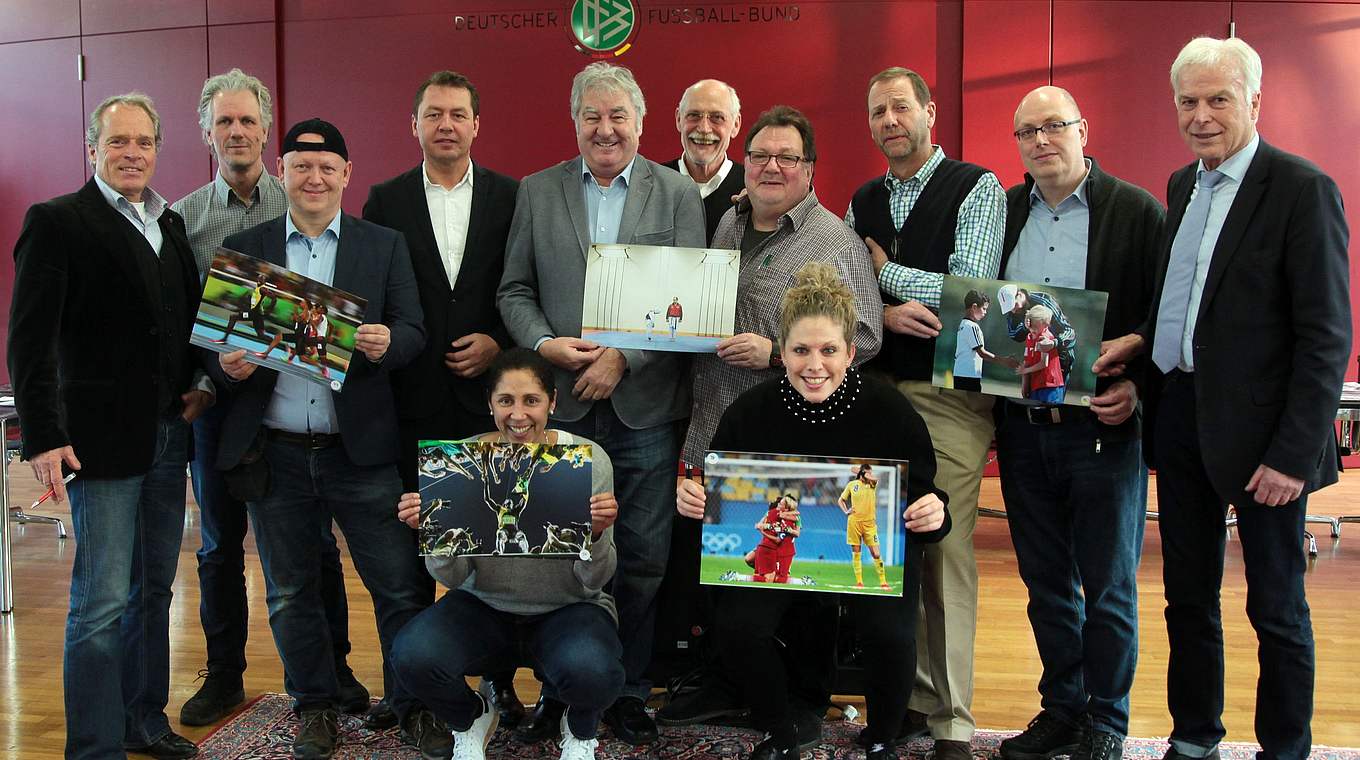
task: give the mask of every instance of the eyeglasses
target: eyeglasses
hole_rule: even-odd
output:
[[[1018,141],[1023,142],[1033,141],[1040,130],[1048,137],[1054,137],[1071,125],[1077,124],[1082,120],[1079,118],[1072,120],[1046,123],[1037,128],[1029,127],[1016,130],[1013,134]]]
[[[748,163],[754,166],[764,168],[773,158],[778,167],[784,169],[793,169],[803,162],[812,163],[809,159],[800,156],[785,154],[772,154],[762,151],[750,151],[746,155]]]
[[[709,121],[716,126],[720,126],[726,122],[728,117],[724,112],[718,111],[707,112],[695,111],[685,112],[684,119],[686,123],[697,124],[705,120]]]

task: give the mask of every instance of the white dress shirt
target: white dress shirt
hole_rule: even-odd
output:
[[[430,219],[440,257],[445,269],[451,288],[455,285],[464,255],[473,197],[473,164],[469,161],[468,167],[462,179],[452,188],[447,190],[438,183],[431,181],[426,162],[422,164],[422,174]]]
[[[726,157],[719,169],[707,182],[701,183],[695,182],[702,198],[705,199],[717,189],[723,182],[733,166],[733,162]],[[678,162],[678,168],[682,175],[692,179],[683,155]]]

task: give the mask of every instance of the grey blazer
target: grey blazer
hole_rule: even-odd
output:
[[[507,244],[504,272],[496,302],[508,331],[517,344],[531,348],[543,337],[580,337],[584,292],[586,253],[591,242],[586,205],[582,188],[582,159],[578,156],[529,176],[520,183]],[[695,182],[638,155],[633,168],[618,237],[620,243],[693,247],[705,247],[705,224],[702,204]],[[623,350],[629,368],[611,397],[616,412],[623,422],[633,428],[648,427],[686,417],[690,407],[688,356],[679,353]],[[566,370],[556,369],[556,420],[577,421],[591,409],[591,403],[579,401],[571,393],[576,378]]]

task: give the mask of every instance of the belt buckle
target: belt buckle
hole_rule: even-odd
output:
[[[1027,414],[1029,423],[1033,425],[1044,425],[1059,424],[1062,420],[1059,406],[1032,406],[1028,408]]]

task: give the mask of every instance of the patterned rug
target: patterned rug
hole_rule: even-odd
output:
[[[292,737],[298,724],[285,694],[264,694],[201,742],[199,758],[214,760],[289,760]],[[749,753],[762,736],[753,730],[703,725],[686,727],[663,727],[660,742],[639,749],[613,739],[603,726],[598,758],[604,760],[737,760]],[[395,729],[379,732],[365,730],[357,717],[341,716],[341,746],[335,757],[339,760],[416,760],[420,756],[413,748],[403,745]],[[824,726],[822,743],[802,756],[803,760],[860,760],[865,754],[853,743],[861,725],[844,721],[828,721]],[[523,744],[513,741],[507,731],[499,730],[488,748],[487,757],[531,760],[558,758],[558,749],[553,743]],[[1125,743],[1125,758],[1132,760],[1160,760],[1166,749],[1165,740],[1132,738]],[[1015,732],[978,730],[972,741],[974,758],[993,758],[1000,741]],[[1309,760],[1360,760],[1360,749],[1315,746]],[[1251,743],[1224,743],[1220,748],[1223,760],[1252,760],[1259,748]],[[903,760],[928,760],[931,756],[931,743],[921,738],[898,750]]]

